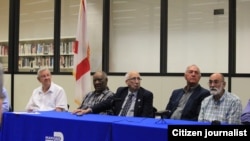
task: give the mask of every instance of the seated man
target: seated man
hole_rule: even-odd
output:
[[[8,112],[10,110],[10,106],[9,102],[8,95],[6,88],[3,87],[2,90],[3,99],[2,104],[2,112]]]
[[[3,107],[3,102],[5,97],[1,94],[0,97],[0,125],[1,127],[3,113],[3,108],[2,105]]]
[[[242,112],[242,106],[241,101],[238,96],[235,95],[225,90],[226,83],[224,80],[224,76],[220,73],[215,73],[211,75],[210,74],[209,82],[209,86],[211,95],[210,96],[205,98],[202,102],[201,109],[199,114],[198,121],[209,122],[213,123],[213,122],[229,124],[241,124],[241,119],[240,119]]]
[[[10,108],[8,97],[8,95],[7,91],[3,86],[3,74],[4,74],[2,65],[0,62],[0,88],[2,91],[0,93],[0,124],[1,126],[2,117],[2,113],[4,112],[8,112]]]
[[[105,72],[97,71],[99,72],[95,72],[95,74],[93,76],[93,83],[95,90],[88,93],[82,102],[81,106],[77,109],[73,111],[75,112],[80,111],[85,109],[93,107],[94,105],[99,103],[105,100],[114,95],[115,94],[111,91],[109,89],[107,85],[108,81],[107,74]],[[111,115],[113,114],[112,109],[107,109],[109,110],[99,113],[102,114],[107,114]]]
[[[111,108],[113,109],[114,113],[114,115],[124,116],[143,117],[153,117],[153,93],[147,90],[140,86],[141,78],[139,73],[135,71],[130,71],[132,72],[128,72],[125,76],[127,87],[119,87],[116,92],[115,95],[108,99],[100,103],[95,105],[92,107],[85,110],[75,111],[73,111],[73,114],[81,115],[89,113],[99,113]]]
[[[242,124],[249,125],[250,125],[250,100],[249,100],[246,107],[245,107],[241,116],[241,120]]]
[[[26,110],[29,112],[36,111],[66,111],[68,110],[67,105],[67,99],[66,94],[63,88],[60,86],[56,84],[51,81],[51,73],[49,69],[47,68],[40,68],[37,73],[37,78],[38,80],[42,85],[35,89],[34,89],[29,101],[26,106]]]
[[[165,115],[165,118],[177,119],[190,120],[197,121],[199,113],[202,100],[206,97],[210,95],[209,91],[201,86],[199,83],[199,81],[201,77],[200,69],[195,65],[191,65],[189,66],[188,66],[185,72],[184,76],[187,84],[184,88],[177,89],[173,91],[168,103],[166,107],[166,112],[167,110],[169,114]]]

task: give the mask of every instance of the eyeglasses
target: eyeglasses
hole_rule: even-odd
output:
[[[130,80],[135,81],[138,80],[138,81],[143,80],[139,77],[134,77],[127,79]]]
[[[217,85],[218,84],[222,82],[225,82],[223,81],[216,80],[212,81],[214,80],[209,80],[208,84],[210,85],[213,84]]]

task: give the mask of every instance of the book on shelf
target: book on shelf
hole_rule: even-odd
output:
[[[43,48],[43,54],[49,54],[49,47],[50,49],[49,45],[45,45],[43,46],[44,50]]]
[[[0,45],[0,55],[3,56],[7,56],[8,54],[8,46],[6,45]]]
[[[72,46],[72,41],[66,41],[68,42],[65,41],[63,42],[61,42],[60,47],[60,54],[63,54],[68,55],[72,54],[72,49],[73,51]]]
[[[31,53],[32,55],[36,55],[37,53],[37,45],[36,44],[32,44],[31,49]]]

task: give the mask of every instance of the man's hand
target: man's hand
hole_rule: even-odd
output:
[[[2,110],[3,98],[0,98],[0,126],[2,122]]]
[[[4,99],[2,98],[0,98],[0,105],[2,106]]]
[[[59,107],[56,107],[55,111],[60,112],[64,111],[64,109]]]
[[[72,112],[72,114],[74,114],[80,116],[91,112],[92,111],[91,108],[89,108],[85,110],[81,109],[77,109]]]

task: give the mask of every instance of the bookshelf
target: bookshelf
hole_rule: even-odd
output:
[[[52,71],[55,66],[54,59],[54,43],[53,39],[35,39],[33,40],[20,40],[18,46],[19,50],[18,57],[18,71],[21,72],[35,72],[41,67],[48,67]],[[60,65],[59,68],[60,68],[60,72],[72,72],[73,68],[73,61],[74,57],[73,48],[73,41],[75,41],[75,38],[62,38],[60,44],[60,48],[57,49],[60,50],[60,62],[56,63],[56,64]],[[8,58],[9,60],[8,52],[9,48],[8,43],[7,41],[0,41],[0,64],[1,62],[4,68],[4,71],[8,71]]]
[[[61,39],[60,48],[60,72],[72,72],[73,68],[73,61],[74,57],[73,48],[73,43],[75,40],[75,38],[63,38],[65,39]]]
[[[4,71],[8,71],[8,51],[9,47],[8,46],[8,42],[0,42],[0,63],[2,63],[4,70]]]
[[[53,71],[54,63],[54,49],[53,40],[48,40],[50,39],[46,40],[30,40],[20,41],[19,44],[18,64],[18,71],[21,72],[35,72],[41,67],[46,67],[44,66],[51,68]]]
[[[41,67],[47,67],[51,69],[52,72],[55,64],[54,61],[54,44],[52,39],[43,39],[41,40],[23,40],[19,42],[19,55],[18,66],[19,72],[35,72]],[[60,63],[56,63],[60,65],[60,72],[72,72],[73,66],[73,55],[72,42],[76,39],[72,38],[64,38],[66,39],[61,39],[60,48]]]

